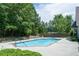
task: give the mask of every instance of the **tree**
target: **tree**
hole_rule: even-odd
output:
[[[0,4],[0,11],[1,9],[0,14],[0,33],[3,37],[4,35],[7,36],[12,36],[27,35],[36,35],[41,33],[45,31],[45,29],[44,31],[45,26],[42,22],[41,24],[41,20],[39,19],[41,19],[37,13],[33,5],[34,4],[29,3],[25,4],[26,3],[13,3],[11,4],[7,3],[3,4],[4,3]],[[41,27],[43,30],[40,31]]]
[[[48,30],[47,32],[47,23],[44,23],[42,20],[41,23],[39,26],[41,26],[39,28],[39,32],[42,36],[43,35],[47,34]]]
[[[61,32],[65,33],[69,33],[69,32],[71,29],[72,17],[70,15],[64,16],[62,14],[58,14],[57,16],[56,14],[53,20],[49,22],[49,26],[51,27],[53,32],[60,32],[63,33]]]

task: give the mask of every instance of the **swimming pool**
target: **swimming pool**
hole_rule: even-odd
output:
[[[58,42],[60,39],[58,39],[51,37],[47,37],[43,38],[38,38],[33,40],[21,42],[17,42],[16,45],[18,47],[29,46],[27,47],[32,46],[47,46],[54,43]]]

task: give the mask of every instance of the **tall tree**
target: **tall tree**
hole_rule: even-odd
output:
[[[2,4],[4,3],[0,4],[0,8],[1,12],[0,10],[0,34],[2,35],[4,34],[1,34],[1,32],[2,32],[6,33],[4,35],[9,35],[9,37],[12,33],[12,36],[17,35],[25,35],[38,34],[39,32],[40,25],[39,27],[40,23],[41,25],[40,21],[41,23],[40,18],[35,9],[33,5],[34,4],[29,3],[25,4],[26,3],[16,3],[8,4],[10,3]]]
[[[72,17],[70,15],[64,16],[61,14],[57,14],[59,15],[55,15],[54,19],[48,23],[51,25],[49,25],[52,29],[52,31],[57,32],[63,32],[68,33],[71,29]]]

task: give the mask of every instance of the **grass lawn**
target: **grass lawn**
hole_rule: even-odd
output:
[[[0,50],[0,56],[41,56],[41,54],[40,53],[27,50],[14,49],[4,49]]]

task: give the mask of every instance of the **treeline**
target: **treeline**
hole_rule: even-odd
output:
[[[9,4],[11,3],[7,4],[9,3],[2,4],[4,3],[0,4],[0,37],[7,36],[22,36],[27,35],[25,36],[31,35],[35,35],[40,34],[45,32],[44,28],[45,30],[45,27],[44,22],[40,21],[40,18],[35,9],[33,5],[34,4],[29,3],[25,4],[27,3],[13,3]]]
[[[11,36],[23,36],[36,35],[40,34],[41,35],[47,34],[47,32],[56,32],[60,33],[65,34],[65,33],[70,35],[73,31],[74,33],[74,31],[71,25],[72,23],[72,16],[70,15],[63,16],[62,14],[55,15],[53,19],[52,17],[52,20],[47,23],[45,23],[42,21],[41,20],[41,19],[37,13],[33,5],[34,4],[29,3],[25,4],[27,3],[10,3],[12,4],[4,3],[6,4],[1,3],[0,6],[0,37]]]

